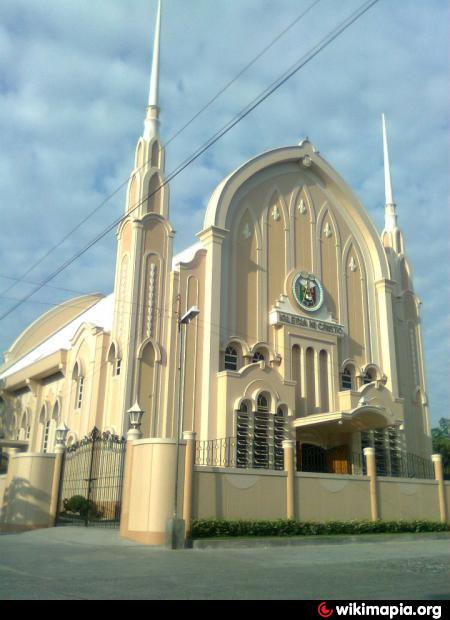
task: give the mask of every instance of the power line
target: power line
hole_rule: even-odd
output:
[[[188,121],[175,132],[165,145],[167,146],[173,141],[196,120],[225,92],[263,56],[290,30],[304,18],[316,6],[323,0],[314,0],[311,4],[272,40],[269,45],[262,49],[238,74],[223,87]],[[73,228],[64,235],[55,245],[48,249],[44,255],[28,268],[16,282],[10,285],[0,293],[0,297],[4,295],[16,286],[17,282],[24,281],[24,278],[43,262],[47,257],[64,244],[64,242],[76,232],[122,189],[127,185],[133,175],[131,175],[123,182]],[[148,164],[145,163],[134,171],[135,174]]]
[[[331,31],[315,46],[295,63],[279,78],[249,104],[202,146],[174,170],[160,186],[137,203],[125,216],[126,218],[147,200],[158,192],[188,167],[261,104],[315,57],[375,5],[380,0],[369,0]],[[4,319],[22,304],[84,254],[123,221],[124,217],[120,217],[109,225],[85,246],[47,277],[38,287],[23,298],[11,308],[0,316],[0,321]]]

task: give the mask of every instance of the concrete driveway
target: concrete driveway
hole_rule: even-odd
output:
[[[32,599],[57,600],[86,599],[244,599],[420,599],[425,600],[450,599],[450,538],[423,535],[387,538],[383,536],[368,541],[361,537],[356,541],[334,544],[321,539],[319,544],[307,543],[300,546],[190,550],[176,552],[142,546],[120,539],[116,531],[67,527],[15,535],[0,535],[0,600]]]

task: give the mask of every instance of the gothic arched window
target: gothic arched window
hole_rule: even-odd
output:
[[[225,351],[224,366],[225,370],[229,370],[236,371],[238,368],[238,353],[236,349],[232,346],[228,346]]]
[[[341,376],[341,389],[342,391],[351,390],[353,389],[353,384],[352,375],[351,371],[349,367],[346,367],[342,373]]]
[[[253,358],[252,359],[253,363],[259,362],[263,361],[264,363],[266,360],[264,353],[262,351],[258,350],[253,354]]]

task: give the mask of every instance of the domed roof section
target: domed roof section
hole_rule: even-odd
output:
[[[58,332],[103,299],[104,295],[98,293],[94,294],[85,295],[68,300],[44,313],[20,334],[8,351],[5,352],[5,364],[2,370],[4,370],[26,355],[26,354],[35,349],[42,343]]]

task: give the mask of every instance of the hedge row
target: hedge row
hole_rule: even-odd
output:
[[[236,521],[214,520],[194,520],[190,534],[194,539],[224,537],[238,537],[269,536],[273,537],[348,534],[397,533],[439,532],[450,531],[450,524],[423,520],[405,521],[367,521],[363,520],[316,522],[300,522],[291,520],[259,521],[242,520]]]

